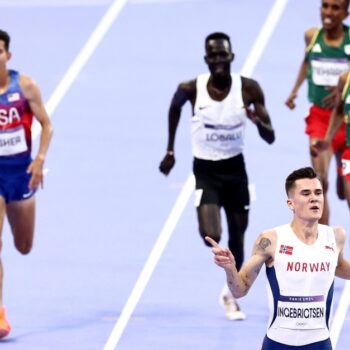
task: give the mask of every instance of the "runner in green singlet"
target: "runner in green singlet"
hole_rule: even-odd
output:
[[[310,152],[312,165],[320,177],[325,195],[324,211],[320,223],[328,224],[329,218],[329,207],[327,197],[329,164],[334,153],[335,154],[339,171],[340,169],[340,159],[345,143],[345,130],[344,126],[339,129],[328,149],[316,156],[313,152],[313,145],[320,139],[324,139],[329,123],[331,113],[335,100],[335,89],[340,74],[349,69],[350,53],[350,40],[349,27],[342,23],[348,15],[349,0],[321,0],[321,14],[322,28],[309,28],[305,33],[306,52],[295,83],[289,96],[286,101],[286,105],[291,109],[295,109],[295,100],[299,89],[306,78],[308,82],[308,97],[312,105],[306,120],[306,132],[309,136]],[[342,178],[338,175],[337,182],[337,191],[339,198],[344,199],[344,186]]]

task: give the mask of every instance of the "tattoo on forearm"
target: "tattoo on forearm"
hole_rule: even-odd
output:
[[[248,281],[247,283],[248,279],[248,276],[246,276],[246,280],[243,280],[243,283],[245,291],[248,291],[250,287]]]
[[[263,249],[264,250],[269,246],[271,245],[271,241],[267,238],[262,238],[259,243],[259,247]]]

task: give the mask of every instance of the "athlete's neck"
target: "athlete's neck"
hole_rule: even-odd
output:
[[[213,75],[212,74],[209,80],[209,86],[210,86],[217,90],[223,91],[229,89],[231,86],[232,80],[231,75],[219,75],[217,76]]]
[[[342,25],[338,27],[330,30],[326,30],[324,33],[324,39],[326,43],[327,44],[331,46],[339,46],[343,40],[344,33],[343,26],[344,25]]]
[[[318,220],[307,221],[305,220],[298,220],[294,218],[291,224],[291,227],[293,231],[297,237],[299,239],[306,244],[312,244],[317,240],[318,234]]]
[[[221,101],[226,98],[230,90],[232,81],[230,74],[229,76],[220,77],[220,78],[216,77],[215,80],[213,76],[210,77],[207,85],[207,89],[210,97],[215,100],[217,101]]]
[[[8,71],[5,67],[4,69],[0,69],[0,92],[2,93],[7,90],[8,85],[9,81],[9,76]]]

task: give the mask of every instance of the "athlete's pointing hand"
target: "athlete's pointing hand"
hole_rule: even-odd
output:
[[[226,270],[230,270],[234,267],[236,266],[235,258],[231,252],[228,248],[224,248],[217,244],[218,243],[208,236],[206,236],[205,239],[208,243],[210,243],[212,247],[212,251],[214,255],[214,260],[217,265],[225,269]]]

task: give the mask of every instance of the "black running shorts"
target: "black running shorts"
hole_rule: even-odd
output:
[[[194,158],[193,165],[193,171],[196,182],[196,205],[197,207],[204,204],[216,204],[233,210],[237,212],[244,212],[248,210],[250,201],[248,187],[248,180],[243,155],[239,155],[228,159],[216,161],[206,160]]]

